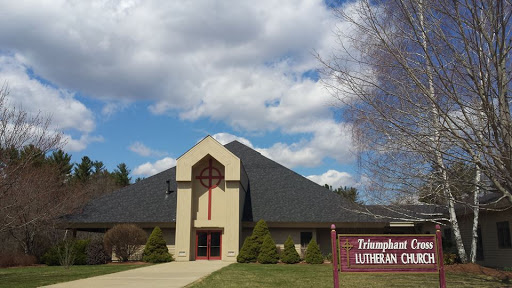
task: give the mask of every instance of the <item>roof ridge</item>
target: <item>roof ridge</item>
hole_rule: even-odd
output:
[[[246,149],[256,153],[263,158],[276,164],[280,166],[280,167],[290,171],[301,177],[306,179],[314,184],[326,189],[327,190],[324,186],[317,183],[313,181],[305,176],[300,174],[292,169],[287,167],[280,163],[264,155],[260,152],[246,145],[235,139],[235,140],[232,141],[224,145],[228,150],[232,151],[227,147],[226,146],[234,142],[235,142],[241,145]]]

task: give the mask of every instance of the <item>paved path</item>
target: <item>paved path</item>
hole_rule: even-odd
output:
[[[134,287],[182,287],[199,279],[206,276],[215,271],[230,264],[229,262],[215,261],[192,261],[188,262],[173,262],[153,265],[148,267],[144,267],[100,276],[56,284],[43,287],[60,288],[83,288],[121,287],[125,288]]]

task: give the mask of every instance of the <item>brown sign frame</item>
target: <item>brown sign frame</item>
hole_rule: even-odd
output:
[[[439,258],[439,244],[437,240],[436,234],[337,234],[337,242],[339,246],[339,250],[338,257],[340,265],[340,272],[345,273],[397,273],[439,273],[440,261],[444,260]],[[391,240],[395,239],[397,243],[407,238],[414,239],[431,240],[434,244],[431,249],[421,249],[421,251],[427,251],[430,253],[434,253],[435,263],[433,264],[383,264],[379,265],[373,264],[357,264],[355,265],[350,263],[350,252],[354,247],[348,239],[367,239],[382,238]],[[400,253],[412,253],[412,249],[408,248]],[[355,268],[346,270],[346,266]],[[344,265],[343,261],[347,261],[347,265]],[[379,249],[371,249],[375,251]],[[345,249],[345,253],[341,251]],[[341,256],[346,255],[346,257]]]

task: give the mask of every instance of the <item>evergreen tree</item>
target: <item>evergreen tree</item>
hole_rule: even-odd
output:
[[[344,186],[345,187],[340,187],[332,191],[340,195],[346,199],[352,202],[356,203],[361,204],[361,201],[359,201],[359,193],[357,190],[357,188]]]
[[[88,180],[92,173],[93,163],[90,159],[89,157],[85,156],[81,158],[81,163],[77,164],[75,168],[74,169],[74,175],[76,179],[82,182],[86,182]]]
[[[306,254],[305,261],[309,264],[323,264],[324,260],[324,259],[320,251],[319,247],[317,243],[313,238],[308,245],[306,250]]]
[[[71,156],[60,149],[59,150],[52,152],[52,153],[48,158],[49,163],[50,163],[57,166],[62,175],[63,176],[67,177],[67,176],[71,175],[73,164],[71,164]]]
[[[129,177],[130,170],[128,169],[126,164],[124,163],[120,163],[114,171],[113,176],[117,184],[123,187],[126,186],[130,185],[131,177]]]
[[[270,234],[267,234],[264,239],[263,243],[261,247],[260,252],[257,258],[258,262],[262,264],[275,264],[278,262],[279,258],[275,243],[272,238]]]
[[[257,222],[257,223],[253,230],[252,235],[246,238],[237,258],[237,262],[242,263],[256,262],[258,256],[265,237],[270,234],[268,227],[265,221],[262,219]]]
[[[240,251],[237,257],[237,262],[240,263],[247,263],[256,262],[257,260],[259,250],[259,246],[257,242],[253,236],[252,235],[248,237],[247,236]]]
[[[0,155],[4,157],[1,157],[2,162],[0,163],[0,167],[6,167],[4,166],[14,165],[14,163],[17,163],[20,159],[20,154],[18,150],[16,148],[12,147],[8,148],[4,148],[0,147]]]
[[[147,241],[143,254],[143,261],[153,263],[157,263],[170,262],[174,260],[172,256],[169,252],[164,238],[161,229],[157,226],[156,226]]]
[[[300,257],[297,251],[296,251],[294,243],[290,235],[288,237],[284,244],[284,250],[282,254],[281,259],[283,263],[292,264],[294,264],[300,262]]]
[[[258,255],[264,240],[266,236],[271,234],[270,233],[268,227],[266,223],[263,219],[260,219],[257,223],[253,230],[252,236],[253,236],[258,245]]]
[[[98,175],[104,171],[105,169],[104,163],[101,161],[94,161],[93,160],[92,165],[94,169],[94,175]]]
[[[30,145],[24,146],[19,153],[20,159],[26,163],[30,163],[36,167],[41,167],[45,162],[45,156],[41,149],[38,148],[31,144]]]

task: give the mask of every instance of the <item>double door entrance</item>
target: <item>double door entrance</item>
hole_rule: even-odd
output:
[[[212,230],[204,231],[206,230],[196,231],[196,260],[221,260],[221,231]]]

